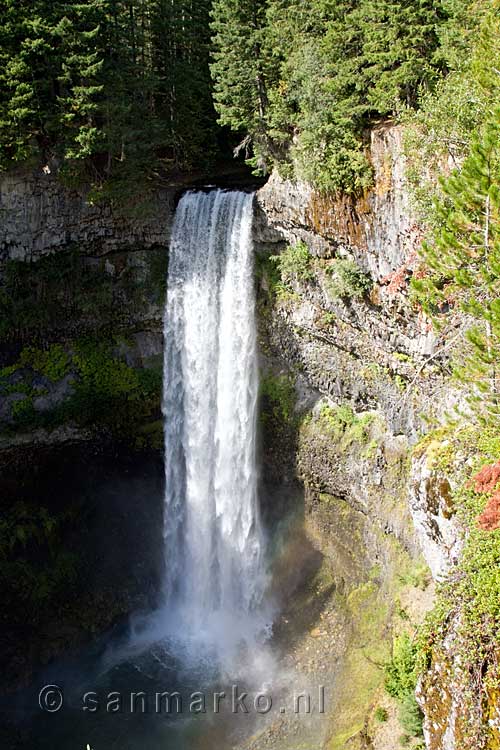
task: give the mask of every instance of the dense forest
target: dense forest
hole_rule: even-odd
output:
[[[216,141],[208,65],[209,45],[209,3],[204,1],[164,0],[121,2],[113,0],[88,0],[84,2],[15,2],[8,0],[3,6],[0,35],[1,77],[0,131],[2,168],[30,159],[56,160],[65,178],[73,181],[90,180],[96,187],[111,180],[117,183],[136,183],[158,171],[188,170],[208,164],[213,157]]]
[[[67,180],[91,182],[96,188],[139,184],[179,170],[204,171],[233,147],[264,174],[277,166],[283,174],[307,179],[323,191],[357,192],[370,185],[371,169],[366,154],[367,128],[381,119],[408,118],[420,106],[442,131],[461,129],[455,142],[461,144],[484,111],[497,81],[484,81],[480,62],[489,59],[495,36],[495,2],[460,0],[375,2],[371,0],[213,0],[128,0],[88,0],[79,3],[37,1],[33,3],[8,1],[3,4],[1,29],[0,164],[3,169],[28,160],[53,161]],[[475,30],[481,26],[480,45]]]

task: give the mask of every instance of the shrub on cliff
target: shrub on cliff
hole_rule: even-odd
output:
[[[345,300],[361,298],[368,294],[372,287],[372,281],[370,276],[366,273],[351,259],[339,258],[328,268],[330,278],[326,287],[333,298],[340,298]]]
[[[415,694],[417,679],[417,645],[406,632],[394,640],[392,657],[385,667],[385,688],[388,694],[397,699],[399,706],[399,719],[402,727],[408,734],[419,737],[422,733],[422,723],[423,719],[421,711],[416,701]]]
[[[311,266],[312,258],[307,245],[299,240],[296,244],[287,246],[279,255],[271,256],[271,260],[275,263],[279,271],[281,282],[288,288],[294,281],[307,281],[313,278],[313,271]]]
[[[393,697],[403,700],[409,692],[414,691],[417,679],[416,663],[417,647],[408,634],[405,633],[394,640],[392,657],[385,668],[385,686],[387,693]]]

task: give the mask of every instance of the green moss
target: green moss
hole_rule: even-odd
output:
[[[27,427],[35,421],[36,417],[32,397],[26,397],[25,399],[14,402],[12,406],[12,417],[16,425],[20,427]]]
[[[398,374],[395,374],[393,379],[397,389],[402,392],[406,390],[407,384],[407,382],[405,378]]]
[[[295,420],[294,412],[296,397],[295,389],[293,381],[288,375],[283,375],[275,376],[271,374],[267,374],[261,378],[260,385],[260,393],[262,405],[261,414],[262,421],[266,422],[270,417],[286,424],[291,424]]]
[[[352,640],[339,682],[343,686],[342,695],[342,703],[335,712],[335,730],[328,744],[329,750],[344,750],[347,743],[364,730],[373,699],[383,680],[383,672],[380,666],[387,656],[386,640],[384,636],[388,615],[388,609],[380,594],[379,588],[374,582],[367,582],[350,592],[345,603],[339,600],[337,607],[347,607],[346,614],[354,629]]]
[[[377,452],[379,446],[377,439],[371,439],[366,448],[362,453],[362,457],[368,460],[370,460],[374,458]]]
[[[162,373],[161,369],[134,369],[114,354],[108,345],[88,339],[77,343],[73,357],[73,365],[78,376],[74,394],[62,408],[63,415],[84,426],[93,425],[106,427],[116,434],[135,437],[135,433],[139,424],[149,420],[159,409],[161,395]]]
[[[337,442],[341,442],[342,448],[347,448],[353,444],[364,445],[369,441],[371,427],[376,419],[376,415],[371,413],[365,413],[358,416],[349,405],[345,404],[334,407],[324,404],[321,408],[317,422],[316,428],[329,434]],[[376,449],[377,445],[374,439],[370,443],[370,454]]]
[[[353,425],[355,420],[355,416],[351,407],[347,405],[343,405],[335,407],[324,404],[322,404],[316,426],[317,429],[328,433],[337,441],[341,439],[347,429]]]
[[[414,362],[411,356],[403,352],[395,352],[393,356],[398,360],[402,362],[406,362],[410,363]]]
[[[410,585],[425,591],[431,580],[431,574],[426,562],[416,563],[416,564],[399,576],[400,582],[404,585]]]
[[[318,322],[319,326],[322,328],[327,328],[335,322],[336,318],[335,314],[331,312],[324,312]]]
[[[70,358],[68,354],[60,344],[55,344],[50,346],[45,350],[40,349],[30,346],[24,348],[21,353],[18,363],[20,367],[29,367],[35,372],[42,374],[54,383],[63,378],[69,372]]]
[[[132,368],[115,352],[112,344],[92,339],[82,339],[72,343],[68,352],[59,345],[54,345],[45,350],[28,347],[23,350],[19,362],[8,370],[9,375],[21,368],[25,375],[24,380],[11,387],[17,392],[26,391],[26,398],[15,402],[12,408],[13,426],[5,426],[5,430],[9,432],[40,427],[51,429],[70,422],[81,426],[108,430],[118,437],[127,439],[139,448],[148,446],[160,447],[160,442],[156,429],[141,431],[151,420],[155,420],[160,410],[163,372],[161,362],[150,368]],[[74,375],[73,391],[63,403],[46,412],[36,413],[33,404],[33,395],[41,395],[31,385],[34,372],[40,372],[55,383],[70,372]]]
[[[384,723],[387,722],[388,718],[388,714],[387,710],[380,706],[375,709],[374,716],[375,720],[380,723]]]
[[[371,413],[366,413],[356,417],[353,423],[346,432],[344,439],[344,444],[346,447],[352,443],[357,443],[361,445],[366,444],[370,433],[370,429],[375,420],[375,415]]]
[[[373,382],[381,377],[385,372],[381,365],[375,362],[366,363],[361,371],[363,378],[368,382]]]
[[[418,640],[418,669],[425,672],[438,655],[451,626],[454,636],[454,653],[474,685],[474,689],[464,691],[463,699],[472,712],[477,711],[477,698],[486,706],[489,691],[500,685],[497,653],[500,633],[500,530],[486,531],[477,526],[477,518],[487,503],[490,493],[476,493],[470,480],[481,467],[500,460],[500,444],[497,427],[483,428],[469,425],[463,429],[446,432],[446,461],[438,450],[436,456],[435,441],[426,443],[426,451],[431,453],[431,462],[441,470],[454,471],[457,488],[453,494],[452,501],[459,522],[465,532],[464,547],[458,564],[439,588],[436,605],[420,630]],[[467,740],[472,747],[488,742],[489,730],[486,719],[482,725],[463,727],[474,734]]]

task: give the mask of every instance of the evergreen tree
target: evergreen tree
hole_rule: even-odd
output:
[[[433,242],[425,246],[425,262],[435,275],[414,283],[419,291],[452,306],[458,306],[470,316],[472,323],[467,333],[468,351],[457,366],[457,372],[462,379],[472,385],[472,400],[481,418],[488,419],[500,413],[499,391],[500,387],[500,375],[498,368],[500,353],[500,108],[475,137],[468,157],[460,170],[456,170],[442,185],[445,198],[437,208],[441,224]]]
[[[440,5],[427,0],[292,0],[254,0],[217,0],[214,7],[215,59],[212,69],[215,80],[216,103],[221,122],[235,129],[246,130],[257,147],[265,168],[273,161],[285,174],[305,178],[325,192],[360,192],[369,184],[371,172],[365,152],[363,133],[373,121],[415,105],[423,88],[432,86],[444,64],[436,55],[439,40],[436,29],[448,17]]]
[[[98,134],[94,119],[97,109],[97,99],[103,90],[100,75],[102,61],[98,48],[99,17],[96,0],[82,4],[50,2],[39,0],[34,3],[15,3],[8,0],[5,9],[0,42],[2,91],[0,102],[0,144],[2,148],[0,162],[4,167],[12,160],[21,160],[40,152],[46,157],[53,153],[56,141],[69,150],[71,157],[87,156],[94,152]]]
[[[200,168],[210,163],[214,156],[216,136],[215,127],[215,113],[212,102],[209,66],[209,46],[210,40],[208,0],[157,0],[153,5],[152,38],[154,67],[160,83],[156,98],[158,111],[167,128],[168,137],[163,145],[163,157],[173,168]]]
[[[154,172],[176,169],[204,169],[215,153],[216,137],[209,68],[209,0],[80,0],[76,2],[37,0],[33,2],[6,0],[2,10],[0,37],[0,168],[7,168],[12,164],[32,157],[46,160],[56,157],[67,180],[89,181],[101,192],[128,192],[145,187]]]
[[[62,7],[63,16],[56,23],[52,32],[52,43],[58,52],[54,67],[55,79],[58,90],[55,115],[56,122],[60,123],[65,148],[64,157],[68,159],[84,159],[93,155],[100,150],[102,136],[98,127],[99,104],[103,94],[103,53],[99,46],[100,22],[100,3],[94,1],[86,3],[68,3]]]
[[[415,105],[423,88],[431,87],[467,37],[462,18],[472,27],[465,0],[338,0],[185,0],[3,0],[0,23],[0,169],[24,160],[56,157],[67,177],[89,181],[99,188],[146,187],[158,173],[206,167],[214,157],[217,143],[214,103],[221,123],[239,136],[240,146],[262,172],[276,165],[288,175],[307,179],[324,192],[360,192],[368,186],[371,174],[363,137],[373,122]],[[494,0],[475,0],[484,11]]]
[[[299,124],[300,137],[295,148],[295,156],[300,174],[325,192],[360,192],[370,183],[371,171],[363,149],[362,132],[366,125],[366,94],[362,87],[361,69],[362,33],[358,25],[350,21],[358,4],[349,0],[344,0],[332,7],[327,7],[327,16],[322,37],[313,44],[308,63],[297,67],[307,79],[300,88],[308,93],[301,101]]]
[[[267,0],[215,0],[213,7],[212,25],[213,37],[213,61],[211,67],[214,84],[214,99],[220,123],[247,135],[240,145],[248,150],[251,142],[256,156],[256,165],[265,171],[268,165],[267,153],[272,149],[268,131],[269,88],[276,75],[276,65],[269,47],[267,36],[268,31],[266,15]]]
[[[403,106],[415,106],[420,89],[429,85],[436,79],[437,73],[433,60],[438,44],[436,29],[443,14],[439,12],[439,5],[429,0],[363,0],[347,20],[360,29],[362,43],[359,67],[363,84],[367,94],[367,103],[376,114],[394,114]]]

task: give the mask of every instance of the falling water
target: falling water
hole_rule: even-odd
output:
[[[205,633],[216,628],[218,638],[229,638],[247,627],[261,604],[265,581],[262,534],[257,501],[256,468],[256,409],[258,390],[251,225],[253,196],[248,193],[216,191],[186,193],[177,207],[170,249],[167,298],[164,320],[165,353],[163,406],[165,441],[165,574],[167,609],[184,614],[184,622],[178,626]]]

